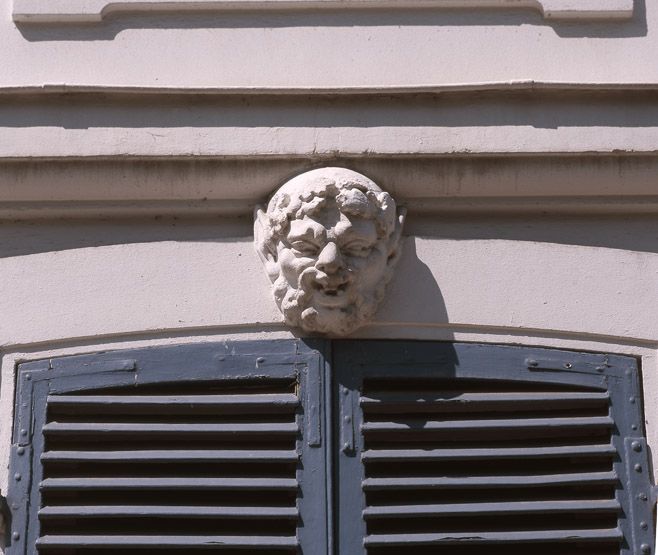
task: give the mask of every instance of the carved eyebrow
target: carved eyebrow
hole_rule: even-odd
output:
[[[308,242],[317,243],[318,241],[312,231],[308,230],[302,233],[290,233],[288,237],[288,242],[290,243],[298,241],[304,241]]]
[[[349,235],[340,237],[339,242],[343,245],[350,245],[354,244],[367,245],[373,245],[377,242],[377,238],[364,237],[360,235],[356,234],[351,234]]]
[[[369,247],[373,246],[377,241],[357,236],[355,237],[348,237],[341,241],[341,246],[365,246]]]
[[[288,236],[288,241],[291,242],[301,240],[316,242],[323,240],[326,235],[325,227],[319,226],[308,225],[300,229],[297,225],[297,232],[292,227]]]
[[[350,225],[344,229],[342,233],[339,236],[339,241],[342,245],[355,244],[373,246],[377,241],[376,233],[371,233]]]

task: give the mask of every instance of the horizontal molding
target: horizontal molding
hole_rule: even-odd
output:
[[[13,21],[25,23],[98,23],[108,14],[139,12],[161,13],[170,12],[245,10],[308,10],[331,9],[414,9],[421,8],[454,9],[526,8],[540,11],[545,19],[574,21],[589,20],[627,20],[633,16],[633,0],[165,0],[157,1],[135,0],[14,0]]]
[[[81,93],[38,95],[19,94],[4,96],[0,111],[0,159],[142,157],[197,157],[247,158],[415,156],[482,156],[618,154],[658,154],[658,96],[655,90],[584,91],[580,90],[522,90],[428,93],[313,95],[264,94],[248,97],[236,94],[199,95],[105,94]]]
[[[136,86],[49,83],[15,86],[0,86],[0,97],[20,98],[25,96],[50,97],[66,94],[77,95],[113,95],[128,100],[142,97],[161,96],[263,96],[268,97],[283,96],[359,96],[363,95],[376,96],[469,93],[519,92],[546,92],[554,94],[567,93],[633,93],[645,91],[658,91],[658,82],[619,82],[601,81],[597,82],[551,81],[528,79],[512,79],[514,80],[455,83],[418,84],[403,86],[382,85],[378,86],[296,87],[253,86],[249,87],[182,87],[156,86],[152,87]]]
[[[595,215],[612,216],[633,214],[658,215],[658,196],[641,197],[603,198],[564,197],[548,198],[493,198],[489,197],[473,199],[453,198],[408,199],[400,198],[400,204],[405,206],[410,214],[419,216],[458,215],[488,216]],[[42,202],[12,203],[0,202],[0,220],[46,220],[62,218],[73,219],[191,217],[213,218],[218,217],[239,218],[251,216],[255,203],[246,201],[179,202],[173,201],[142,201],[138,202]]]
[[[77,217],[162,215],[171,214],[238,216],[250,214],[254,205],[265,200],[274,189],[294,175],[319,166],[343,166],[367,175],[418,214],[449,212],[453,213],[492,212],[539,213],[543,212],[654,213],[658,204],[656,177],[658,173],[658,156],[595,156],[421,157],[364,157],[295,157],[272,159],[159,159],[51,160],[41,159],[0,163],[0,215],[5,218]]]

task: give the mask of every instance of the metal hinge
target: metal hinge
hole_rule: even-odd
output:
[[[7,497],[2,499],[2,506],[0,510],[3,520],[4,536],[9,542],[4,551],[5,555],[17,555],[21,553],[26,553],[26,540],[28,516],[29,494],[31,483],[31,463],[32,451],[30,446],[26,446],[14,444],[11,448],[10,457],[10,480],[7,493]]]
[[[341,450],[348,455],[354,455],[355,451],[355,424],[354,420],[355,414],[354,408],[355,402],[359,402],[355,398],[356,392],[344,386],[340,386],[340,403],[341,407],[340,416],[341,420],[340,424],[341,436]]]
[[[628,476],[628,489],[630,496],[630,505],[631,521],[633,525],[632,531],[633,553],[639,555],[652,555],[654,551],[655,536],[653,532],[653,510],[656,497],[656,487],[649,484],[648,466],[648,453],[646,440],[641,437],[631,437],[624,440],[626,465]]]
[[[600,362],[594,363],[587,361],[572,359],[572,360],[564,358],[530,357],[525,359],[526,367],[531,370],[560,371],[583,372],[588,372],[596,371],[603,374],[610,366],[606,359]]]

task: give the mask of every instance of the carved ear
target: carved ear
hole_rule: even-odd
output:
[[[388,246],[388,259],[387,264],[391,267],[396,264],[401,254],[402,240],[401,235],[406,217],[407,211],[405,207],[399,207],[397,211],[397,215],[395,224],[395,228],[389,239]]]
[[[257,205],[254,210],[254,244],[256,251],[264,264],[266,272],[272,281],[278,276],[277,254],[276,246],[271,239],[271,224],[265,210],[264,205]]]

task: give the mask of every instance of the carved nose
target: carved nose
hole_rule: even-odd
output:
[[[328,274],[333,273],[344,268],[344,263],[341,254],[334,242],[329,242],[322,250],[319,255],[316,265],[316,268],[321,271]]]

